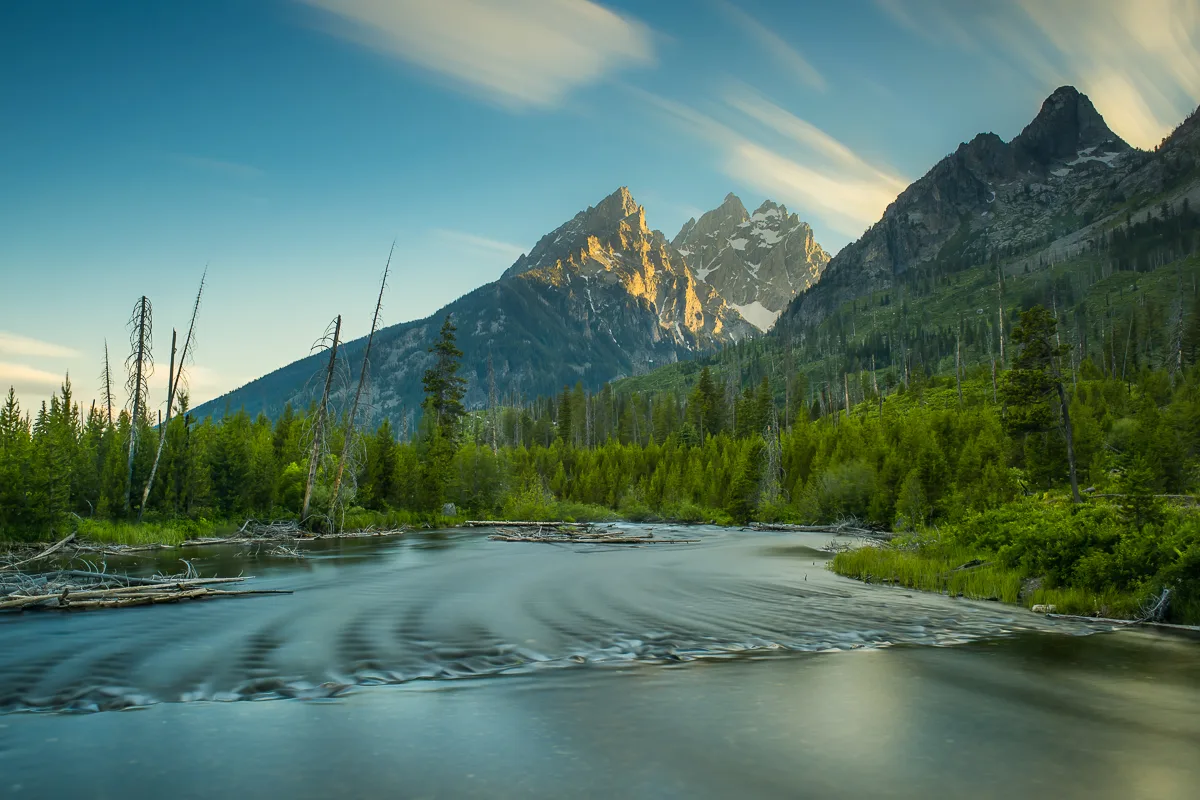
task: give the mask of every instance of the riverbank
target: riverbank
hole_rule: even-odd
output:
[[[1200,516],[1195,509],[1167,506],[1142,497],[1134,503],[1091,503],[1078,506],[1056,500],[1029,499],[965,518],[961,522],[915,533],[888,546],[859,548],[836,554],[829,566],[837,574],[871,583],[882,583],[979,600],[990,600],[1026,606],[1049,605],[1062,614],[1131,620],[1148,619],[1191,625],[1200,624]],[[1164,609],[1155,606],[1165,589],[1170,600]]]

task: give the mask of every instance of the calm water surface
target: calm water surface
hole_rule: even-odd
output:
[[[700,538],[700,543],[636,548],[491,542],[478,532],[435,532],[394,539],[316,545],[302,562],[254,555],[243,548],[208,551],[193,562],[204,574],[253,574],[253,586],[297,589],[297,593],[140,609],[0,617],[0,777],[0,796],[140,797],[144,796],[437,797],[612,796],[647,797],[1195,797],[1200,781],[1200,645],[1195,640],[1046,620],[1020,609],[858,584],[825,571],[824,536],[657,527],[658,537]],[[164,560],[136,566],[141,572],[178,568]]]

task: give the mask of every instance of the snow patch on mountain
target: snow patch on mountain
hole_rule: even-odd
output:
[[[761,331],[766,332],[777,320],[783,310],[771,310],[765,307],[761,302],[757,300],[751,303],[743,305],[729,304],[734,308],[750,323]]]

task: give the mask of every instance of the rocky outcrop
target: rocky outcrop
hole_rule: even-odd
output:
[[[815,240],[811,227],[781,205],[768,200],[750,215],[737,195],[730,193],[719,207],[686,222],[671,243],[683,255],[698,278],[709,283],[731,305],[760,330],[766,331],[794,297],[817,282],[830,258]]]

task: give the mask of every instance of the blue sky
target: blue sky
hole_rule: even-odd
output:
[[[845,0],[839,3],[712,0],[595,3],[588,0],[192,0],[104,3],[9,0],[0,9],[0,382],[14,385],[27,407],[45,399],[68,369],[85,406],[96,395],[104,338],[121,361],[129,312],[143,292],[154,302],[159,362],[167,362],[171,326],[184,327],[202,269],[210,268],[190,386],[200,402],[302,356],[336,313],[345,314],[350,335],[365,334],[378,278],[393,237],[399,242],[383,320],[388,324],[419,318],[498,275],[543,234],[624,184],[647,209],[648,223],[668,233],[735,190],[751,208],[770,196],[812,222],[819,242],[834,251],[861,233],[906,184],[980,130],[1012,138],[1056,86],[1071,82],[1089,94],[1114,129],[1136,146],[1151,147],[1200,102],[1200,4],[1193,0],[1019,0],[985,3],[945,0]]]

